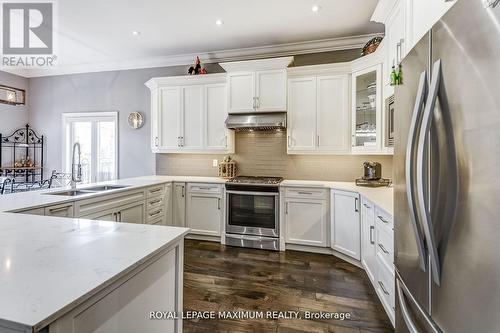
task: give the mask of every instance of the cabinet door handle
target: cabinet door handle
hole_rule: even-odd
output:
[[[118,214],[115,212],[113,213],[114,219],[115,220],[113,221],[118,222],[118,216],[117,218]]]
[[[401,42],[397,43],[397,48],[396,52],[397,50],[396,57],[396,65],[399,65],[400,63],[400,59],[401,47],[401,43],[399,43]]]
[[[159,138],[157,137],[155,137],[155,146],[158,147],[159,145]]]
[[[119,212],[117,213],[118,217],[118,222],[122,222],[122,216],[121,212]]]
[[[373,236],[374,226],[370,226],[370,244],[374,244],[375,243],[373,239]]]
[[[404,50],[404,46],[405,40],[406,39],[402,38],[400,40],[400,62],[402,61]]]
[[[185,197],[185,186],[182,186],[182,197]]]
[[[383,245],[379,243],[378,245],[381,250],[386,254],[389,254],[389,252]]]
[[[291,141],[290,140],[291,138],[289,134],[287,139],[288,141],[288,147],[291,147]]]
[[[285,214],[288,214],[288,202],[286,202],[285,207]]]
[[[253,97],[253,108],[255,111],[256,107],[256,97]]]
[[[228,138],[226,134],[225,139],[225,146],[227,149],[228,145]]]
[[[383,223],[387,224],[390,223],[386,220],[380,215],[376,216],[379,217],[377,218],[383,222]]]
[[[354,202],[355,204],[355,212],[359,212],[358,205],[358,198],[356,197]]]
[[[389,295],[389,293],[382,282],[379,280],[378,283],[380,286],[384,294]]]
[[[221,200],[222,199],[218,198],[218,210],[222,209],[221,208]]]
[[[317,135],[317,145],[319,148],[320,144],[320,135]]]
[[[179,148],[180,146],[180,136],[178,136],[177,140],[178,138],[178,144],[177,142]]]
[[[256,97],[257,107],[256,106],[257,109],[260,108],[260,97]]]

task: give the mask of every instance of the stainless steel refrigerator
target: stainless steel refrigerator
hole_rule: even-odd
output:
[[[396,332],[416,332],[485,333],[500,332],[500,5],[494,6],[499,0],[459,0],[448,12],[412,49],[402,63],[403,84],[395,88],[395,149],[394,164],[395,202]]]

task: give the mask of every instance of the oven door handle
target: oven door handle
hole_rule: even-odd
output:
[[[266,196],[279,196],[279,193],[273,192],[261,192],[243,191],[235,191],[229,190],[231,191],[226,191],[227,194],[232,194],[247,195]]]

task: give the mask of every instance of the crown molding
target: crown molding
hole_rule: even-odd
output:
[[[211,74],[189,75],[180,76],[164,77],[156,77],[149,80],[145,84],[151,91],[159,87],[172,86],[178,86],[180,85],[185,86],[190,85],[209,84],[213,84],[226,83],[227,73],[218,73],[216,74]]]
[[[383,35],[382,33],[355,36],[325,39],[310,41],[255,47],[225,50],[195,54],[195,53],[146,58],[130,60],[61,66],[50,68],[35,68],[31,69],[7,67],[1,66],[0,70],[25,77],[36,77],[86,73],[111,71],[161,67],[182,66],[191,64],[198,55],[203,63],[214,63],[240,61],[290,56],[361,48],[372,38]]]

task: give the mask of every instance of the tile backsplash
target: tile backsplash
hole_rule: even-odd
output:
[[[238,163],[238,174],[254,176],[281,176],[287,179],[344,181],[351,181],[362,176],[363,171],[362,166],[364,161],[373,160],[382,163],[382,175],[386,178],[392,178],[393,167],[392,156],[328,155],[287,155],[285,132],[238,132],[236,136],[236,154],[231,154]],[[156,173],[160,175],[217,176],[217,168],[212,166],[212,159],[222,160],[225,155],[191,154],[156,154]]]

